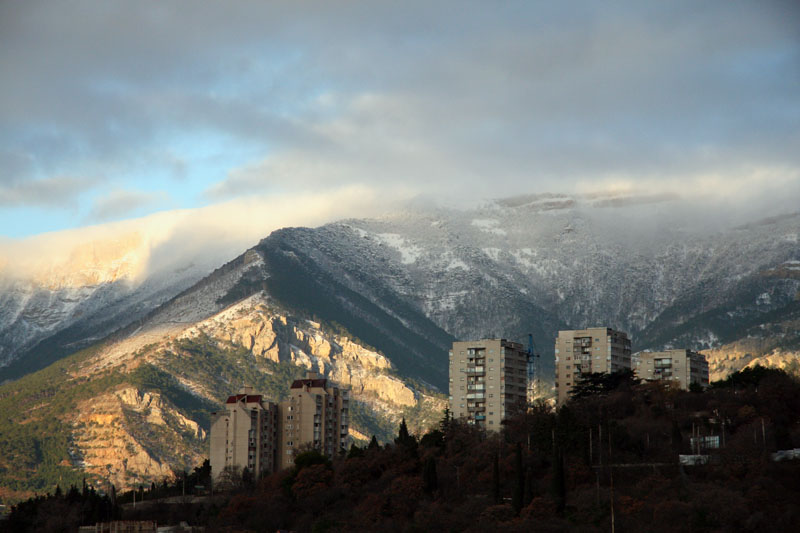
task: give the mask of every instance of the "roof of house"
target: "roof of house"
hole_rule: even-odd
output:
[[[297,389],[302,388],[305,386],[312,388],[325,388],[327,383],[327,379],[323,378],[319,379],[298,379],[293,382],[290,389]]]
[[[246,403],[258,403],[262,401],[262,395],[254,395],[238,394],[236,395],[232,395],[227,398],[226,404],[233,404],[243,400]]]

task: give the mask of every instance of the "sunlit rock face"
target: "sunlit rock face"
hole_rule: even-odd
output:
[[[220,352],[223,357],[238,357],[229,363],[235,367],[250,359],[251,368],[257,371],[270,372],[263,362],[316,371],[349,390],[351,399],[363,405],[367,418],[384,421],[394,427],[410,408],[415,410],[408,424],[419,432],[436,424],[445,406],[443,397],[415,387],[400,377],[387,357],[342,335],[326,330],[320,323],[294,316],[273,302],[266,293],[260,292],[228,306],[218,301],[247,269],[263,266],[257,257],[246,263],[242,262],[172,301],[125,337],[108,344],[72,371],[72,379],[90,381],[97,376],[118,375],[122,383],[98,395],[83,400],[70,418],[73,448],[71,454],[75,466],[122,487],[173,477],[173,469],[196,467],[207,455],[207,432],[203,425],[213,407],[200,414],[186,410],[186,405],[178,406],[157,390],[148,390],[128,382],[144,364],[170,373],[186,365],[188,355],[182,347],[187,340]],[[218,405],[241,383],[228,383],[220,376],[178,371],[175,386],[205,405]],[[350,428],[353,438],[368,440],[373,432],[358,421],[351,421]]]
[[[381,403],[383,410],[390,412],[415,405],[417,401],[414,391],[400,379],[389,374],[393,366],[387,357],[357,344],[346,337],[322,331],[320,323],[308,320],[290,322],[289,317],[270,307],[266,295],[259,294],[189,329],[184,335],[189,336],[203,335],[246,348],[256,357],[262,357],[277,363],[286,362],[323,374],[334,381],[351,389],[354,397]]]

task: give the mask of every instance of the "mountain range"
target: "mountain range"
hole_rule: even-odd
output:
[[[419,429],[435,422],[445,404],[447,349],[453,340],[499,336],[524,342],[531,333],[540,357],[537,372],[544,384],[552,377],[553,341],[559,329],[605,325],[629,332],[635,350],[675,347],[699,349],[708,354],[714,378],[758,362],[797,371],[800,346],[800,213],[786,214],[744,224],[720,223],[696,207],[662,196],[536,194],[457,209],[420,205],[380,218],[342,220],[315,228],[283,228],[222,266],[212,252],[174,260],[169,268],[149,272],[145,237],[130,235],[82,245],[67,258],[33,275],[5,274],[0,285],[0,380],[0,405],[7,414],[0,429],[0,496],[16,497],[86,474],[124,486],[171,475],[171,468],[189,468],[205,455],[209,412],[245,381],[279,399],[291,379],[310,368],[352,388],[354,400],[353,437],[389,436],[401,416]]]

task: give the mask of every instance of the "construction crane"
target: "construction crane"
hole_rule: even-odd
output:
[[[535,393],[539,390],[539,373],[538,364],[540,355],[534,344],[533,335],[529,333],[528,338],[527,367],[528,397],[529,404],[533,402]]]

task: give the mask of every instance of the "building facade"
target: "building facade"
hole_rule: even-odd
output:
[[[261,395],[253,394],[252,387],[243,387],[238,394],[229,396],[223,410],[211,414],[210,449],[210,462],[215,479],[229,466],[240,470],[246,467],[256,475],[263,475],[276,471],[277,465],[278,419],[278,405],[272,402],[265,401]]]
[[[634,358],[634,369],[638,377],[644,380],[651,381],[669,380],[676,382],[681,389],[688,390],[692,383],[706,387],[709,383],[709,368],[707,360],[703,354],[685,349],[674,349],[657,352],[639,352]]]
[[[211,414],[210,449],[210,462],[215,480],[228,468],[241,469],[247,468],[257,476],[294,466],[294,456],[306,449],[315,449],[331,457],[346,447],[349,427],[348,419],[349,407],[348,392],[333,385],[317,374],[309,372],[304,379],[295,380],[290,387],[288,398],[280,403],[266,401],[261,395],[253,394],[252,387],[243,387],[239,393],[228,398],[224,409]]]
[[[331,458],[346,447],[348,434],[349,399],[348,392],[330,384],[316,373],[308,372],[306,378],[295,380],[291,385],[289,398],[280,403],[280,414],[281,424],[279,448],[279,468],[286,468],[294,466],[294,457],[305,448],[313,447]]]
[[[527,353],[521,344],[508,341],[504,339],[486,339],[475,341],[455,342],[449,354],[449,374],[450,378],[449,391],[450,408],[454,418],[464,418],[468,423],[492,430],[500,430],[503,419],[524,410],[527,405]]]
[[[609,373],[631,368],[631,343],[626,333],[606,327],[596,327],[579,330],[572,330],[560,331],[555,342],[555,381],[558,403],[562,404],[569,399],[572,388],[581,375],[592,373]]]

